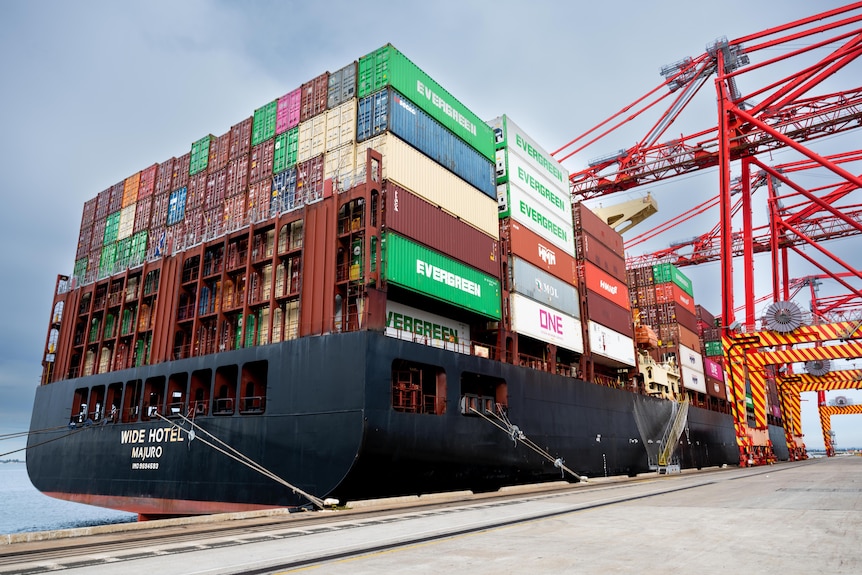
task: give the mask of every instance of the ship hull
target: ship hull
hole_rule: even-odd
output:
[[[34,486],[50,496],[153,516],[198,514],[308,505],[301,490],[320,498],[331,496],[343,500],[456,490],[493,490],[503,485],[560,479],[563,472],[553,462],[494,425],[489,418],[462,412],[460,382],[465,373],[506,381],[506,415],[534,444],[582,476],[637,474],[650,466],[634,414],[635,397],[647,418],[667,419],[670,403],[570,378],[384,336],[372,331],[313,336],[276,344],[97,375],[40,386],[37,392],[30,431],[69,426],[48,435],[31,433],[27,455],[27,469]],[[243,363],[267,362],[266,410],[254,415],[194,417],[194,438],[187,433],[193,424],[180,418],[118,423],[107,420],[85,425],[71,424],[75,389]],[[737,463],[739,455],[731,415],[691,407],[677,454],[684,468]],[[392,365],[397,359],[433,366],[445,374],[445,409],[439,414],[405,413],[392,408]],[[279,482],[244,463],[239,453],[269,471]],[[783,437],[777,427],[772,442]]]

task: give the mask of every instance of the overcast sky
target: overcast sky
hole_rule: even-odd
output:
[[[259,107],[327,70],[335,71],[389,41],[481,117],[489,119],[505,113],[551,152],[660,84],[660,67],[700,53],[719,36],[733,39],[843,4],[839,2],[732,0],[708,5],[679,0],[581,2],[438,0],[433,2],[265,1],[238,2],[210,0],[91,1],[6,0],[0,3],[0,128],[0,192],[3,201],[0,213],[0,436],[27,430],[42,356],[56,275],[72,273],[83,202],[151,164],[187,153],[192,142],[207,134],[221,135]],[[714,171],[701,178],[686,178],[682,184],[647,187],[658,197],[660,210],[652,225],[717,193],[718,177]],[[683,270],[694,280],[696,301],[717,313],[720,309],[719,268],[714,264]],[[839,445],[862,445],[862,415],[832,418]],[[813,394],[803,396],[803,429],[808,447],[823,447]],[[715,212],[692,226],[655,241],[636,253],[701,233],[719,220]],[[709,82],[699,124],[677,129],[670,138],[715,125],[714,90]],[[646,132],[612,140],[586,158],[575,157],[565,165],[573,171],[592,158],[631,145]],[[23,441],[0,441],[0,454],[23,446]],[[849,261],[859,267],[860,257],[839,245],[829,248],[845,250]],[[812,272],[791,270],[793,278]]]

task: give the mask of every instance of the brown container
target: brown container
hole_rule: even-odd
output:
[[[705,327],[715,327],[715,316],[698,303],[695,307],[695,314],[698,320],[706,325]]]
[[[695,307],[693,297],[684,292],[679,286],[671,282],[655,284],[654,288],[655,292],[655,303],[665,303],[676,302],[695,315]]]
[[[190,157],[190,152],[176,159],[174,166],[172,185],[172,191],[187,186],[189,181]]]
[[[80,229],[90,228],[95,220],[98,201],[98,196],[85,202],[82,214],[82,217]]]
[[[656,302],[656,294],[653,288],[650,284],[649,286],[639,286],[633,290],[630,286],[630,290],[635,294],[635,298],[637,303],[636,306],[642,308],[655,306]]]
[[[300,120],[302,122],[316,115],[326,111],[327,107],[329,72],[325,73],[302,85]]]
[[[516,221],[507,218],[501,221],[502,226],[508,233],[509,251],[539,268],[564,281],[575,285],[577,281],[577,266],[574,258]]]
[[[701,347],[699,337],[689,329],[677,323],[671,323],[669,324],[660,324],[653,326],[657,331],[659,342],[659,346],[664,347],[676,346],[681,344],[695,351],[699,351]]]
[[[122,209],[123,205],[123,198],[124,182],[120,182],[110,187],[110,202],[108,210],[109,215]]]
[[[697,334],[697,321],[693,313],[684,308],[681,304],[675,302],[671,303],[656,304],[659,324],[673,324],[677,323],[685,327],[691,331]]]
[[[436,206],[392,182],[386,181],[384,185],[385,205],[384,225],[389,229],[495,277],[500,277],[499,246],[497,240],[458,219]]]
[[[76,251],[76,260],[80,259],[88,255],[92,239],[92,232],[93,228],[92,225],[88,225],[80,230],[77,248]]]
[[[654,284],[653,274],[651,266],[641,267],[631,268],[626,271],[629,279],[629,287],[641,287],[650,286]]]
[[[138,192],[138,200],[145,198],[151,197],[154,191],[155,187],[156,176],[158,168],[158,164],[154,164],[141,172],[140,181]]]
[[[274,152],[274,139],[271,138],[253,147],[250,155],[249,176],[249,184],[257,183],[265,179],[271,180],[272,175]]]
[[[207,176],[206,172],[200,172],[191,177],[190,175],[187,191],[185,206],[186,214],[190,211],[203,206],[205,202],[205,197],[207,189]]]
[[[579,274],[584,281],[585,287],[608,299],[623,309],[627,309],[630,304],[628,288],[625,284],[625,279],[621,280],[613,277],[589,262],[579,262],[578,266]],[[613,326],[607,326],[613,328]]]
[[[297,166],[297,177],[296,192],[297,204],[307,204],[323,197],[324,167],[324,156],[320,155],[300,163]]]
[[[226,181],[226,197],[231,197],[246,192],[248,187],[249,169],[249,155],[246,154],[230,161],[227,168]]]
[[[708,376],[705,376],[706,382],[707,393],[709,396],[718,398],[723,400],[727,400],[726,387],[725,382]]]
[[[184,240],[186,246],[193,245],[203,240],[203,208],[200,206],[186,210],[183,223],[185,227],[184,232]]]
[[[270,214],[271,182],[267,180],[253,183],[249,185],[248,200],[248,214],[250,222],[258,222],[268,218]]]
[[[207,177],[207,190],[205,196],[204,208],[209,209],[222,206],[226,196],[227,180],[227,169],[226,167],[213,173],[209,173]]]
[[[151,195],[139,199],[136,205],[133,233],[138,233],[149,229],[151,220],[151,216],[153,201],[153,196]]]
[[[583,231],[588,233],[620,257],[624,257],[624,248],[622,236],[600,218],[581,203],[573,205],[573,220],[574,228],[576,233]]]
[[[587,320],[593,321],[629,337],[634,337],[634,331],[631,311],[623,308],[594,291],[588,288],[580,291],[585,294],[584,308],[582,316],[585,322]]]
[[[226,230],[233,230],[243,226],[246,222],[247,197],[247,193],[241,193],[226,199],[224,205],[224,218]]]
[[[588,261],[594,264],[599,268],[615,278],[626,282],[628,281],[625,264],[625,259],[612,250],[612,249],[585,231],[575,232],[575,238],[576,254],[579,259]]]
[[[211,173],[225,168],[230,158],[230,146],[231,132],[229,131],[216,139],[215,145],[211,146],[210,152],[211,152],[208,162],[207,171]]]
[[[90,246],[90,251],[100,251],[103,245],[104,236],[106,224],[106,218],[102,218],[100,217],[95,220],[92,227]]]
[[[151,229],[165,226],[167,221],[167,215],[170,196],[170,192],[163,192],[165,193],[156,194],[153,199],[153,205],[151,211]]]
[[[251,140],[253,117],[250,117],[231,127],[230,133],[229,156],[229,162],[249,153],[251,145]]]
[[[154,194],[158,195],[168,192],[173,191],[172,187],[174,167],[176,159],[172,157],[168,160],[159,164],[158,165]]]

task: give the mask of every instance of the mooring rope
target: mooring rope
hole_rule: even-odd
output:
[[[158,417],[186,433],[190,440],[198,439],[203,443],[225,455],[243,464],[269,478],[291,489],[294,494],[300,494],[321,509],[325,507],[324,501],[317,497],[304,491],[300,488],[289,483],[250,458],[226,443],[191,420],[181,414],[176,414],[181,418],[191,424],[192,429],[188,430],[162,415],[157,413]],[[223,448],[202,438],[197,438],[194,428],[196,428],[224,447]]]
[[[561,469],[561,472],[568,472],[580,482],[586,482],[587,478],[578,474],[566,466],[561,458],[554,457],[531,440],[515,425],[511,423],[505,415],[501,416],[496,413],[492,413],[498,421],[493,420],[484,413],[480,412],[474,408],[470,408],[470,410],[506,433],[512,439],[515,444],[519,441],[549,461],[553,462],[555,467]]]
[[[72,431],[59,437],[54,438],[18,449],[4,453],[0,453],[0,457],[4,457],[16,453],[37,447],[63,439],[75,434],[86,429],[86,426],[73,429]],[[52,430],[55,431],[62,429],[70,429],[66,426],[61,427],[51,428],[29,432],[23,432],[16,434],[9,434],[18,436],[48,432]],[[3,437],[7,439],[12,437]]]

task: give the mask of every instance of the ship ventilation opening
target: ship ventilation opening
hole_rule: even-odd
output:
[[[75,390],[72,403],[70,423],[77,424],[83,424],[87,419],[88,407],[86,402],[87,400],[88,388],[79,388]]]
[[[142,380],[137,379],[126,382],[125,390],[121,415],[122,422],[131,422],[138,421],[140,408],[139,406],[141,398],[142,384]]]
[[[189,393],[191,400],[189,406],[189,414],[191,417],[205,415],[208,413],[209,398],[210,387],[212,378],[212,370],[207,369],[203,370],[197,370],[192,373]]]
[[[235,399],[237,395],[237,385],[238,367],[235,365],[217,367],[214,384],[214,394],[215,400],[213,410],[213,415],[232,415],[234,412]]]
[[[502,379],[476,373],[464,372],[461,376],[461,390],[459,403],[460,413],[464,415],[501,415],[507,412],[508,402],[507,382]]]
[[[394,360],[392,367],[392,408],[399,412],[441,415],[446,411],[446,377],[445,372],[441,367],[404,360]]]
[[[184,372],[180,373],[171,374],[168,383],[168,404],[167,417],[178,417],[185,412],[186,390],[187,386],[188,374]]]
[[[245,414],[260,414],[264,412],[266,400],[267,374],[267,361],[256,361],[247,363],[243,365],[241,377],[242,384],[240,389],[241,393],[240,402],[240,413]]]
[[[157,419],[159,414],[163,413],[162,401],[165,395],[165,386],[166,378],[162,376],[148,378],[145,382],[143,402],[142,420]]]

